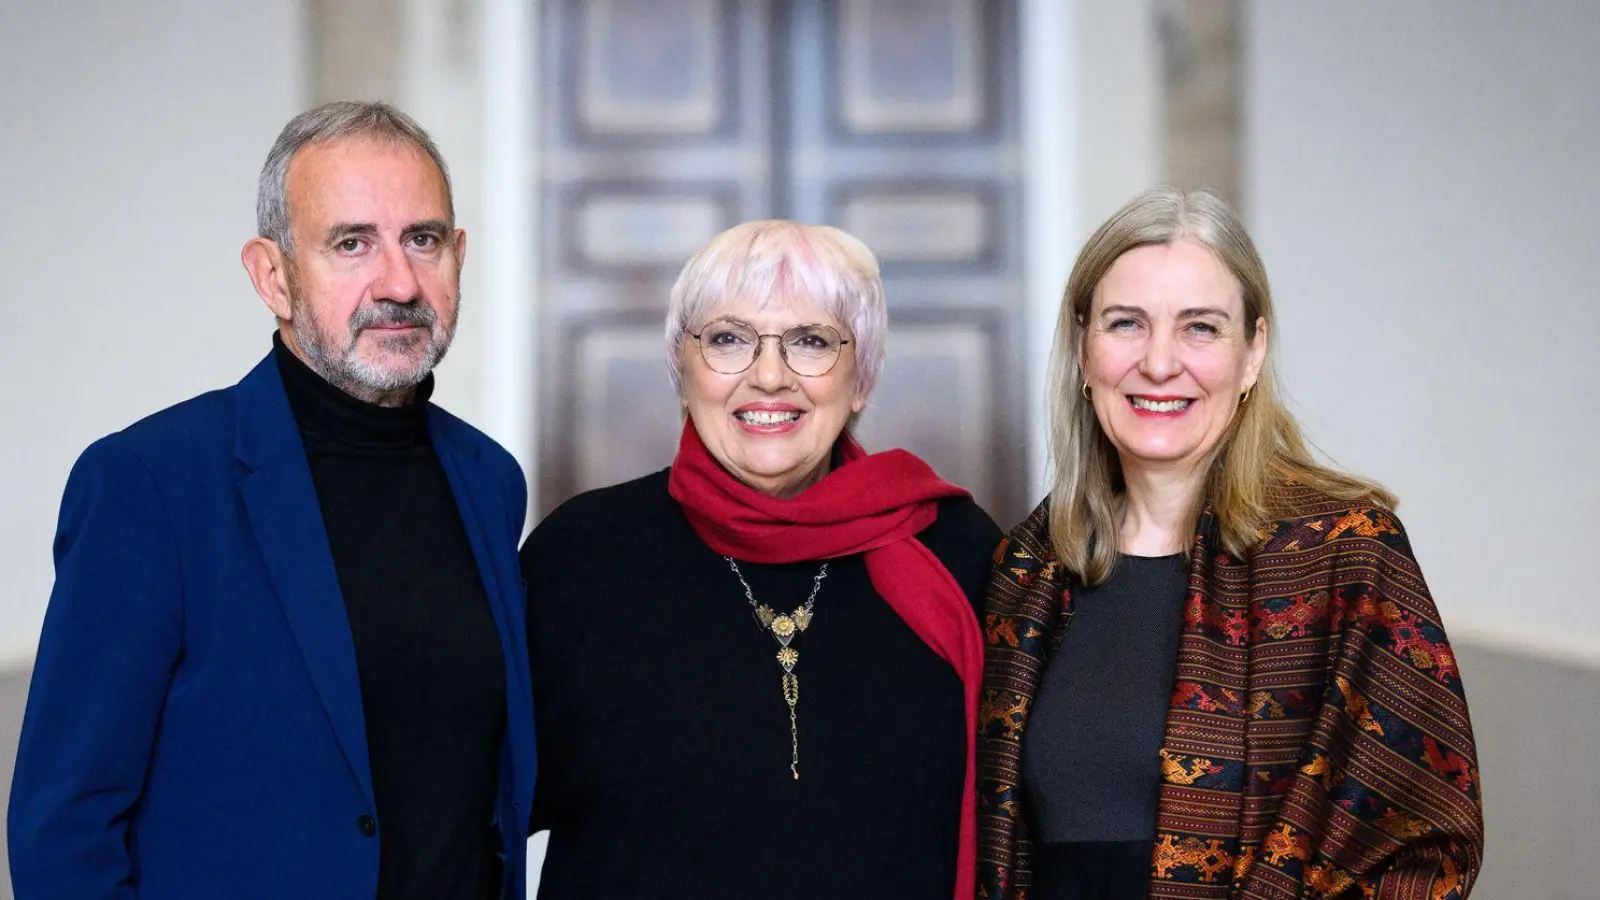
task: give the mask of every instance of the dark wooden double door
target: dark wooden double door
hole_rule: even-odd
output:
[[[553,0],[542,4],[541,214],[539,500],[542,513],[579,491],[635,477],[670,464],[681,425],[680,406],[668,381],[663,327],[669,287],[686,259],[721,230],[748,219],[779,217],[839,226],[865,241],[882,262],[890,319],[886,369],[861,421],[860,438],[869,450],[903,446],[931,462],[943,477],[968,487],[1004,526],[1020,516],[1028,502],[1023,412],[1043,405],[1022,396],[1020,156],[1017,135],[1017,26],[1014,0]]]

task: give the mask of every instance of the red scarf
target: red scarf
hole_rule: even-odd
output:
[[[710,455],[690,421],[686,423],[669,479],[669,493],[682,507],[697,535],[718,554],[763,563],[789,563],[864,554],[868,575],[875,590],[931,649],[955,668],[964,688],[967,756],[959,829],[959,848],[955,900],[969,900],[974,895],[976,845],[974,780],[978,698],[983,666],[983,638],[967,596],[940,561],[914,537],[936,520],[938,498],[970,496],[967,491],[941,480],[926,463],[904,449],[868,454],[846,433],[842,439],[842,465],[792,499],[767,495],[736,480]]]

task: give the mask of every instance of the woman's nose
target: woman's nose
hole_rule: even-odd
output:
[[[759,342],[755,358],[749,371],[752,383],[763,391],[774,392],[782,389],[789,384],[791,373],[782,357],[780,339],[775,336],[765,335],[758,338]],[[772,344],[768,344],[768,337],[774,338]]]
[[[1144,352],[1140,360],[1140,372],[1153,381],[1163,381],[1178,374],[1182,367],[1177,352],[1176,342],[1172,336],[1158,332],[1151,335],[1145,345]]]

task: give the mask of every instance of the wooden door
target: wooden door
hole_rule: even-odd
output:
[[[1021,517],[1026,503],[1020,325],[1021,285],[1015,0],[554,0],[541,5],[546,117],[542,127],[541,305],[539,316],[543,423],[539,470],[542,512],[580,491],[646,474],[670,463],[682,420],[667,375],[663,330],[668,289],[687,257],[722,230],[747,219],[780,217],[840,226],[863,240],[882,262],[890,319],[886,368],[860,425],[868,450],[902,446],[928,459],[945,478],[967,486],[1003,525]]]

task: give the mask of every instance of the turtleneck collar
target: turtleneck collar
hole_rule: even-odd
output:
[[[365,449],[388,449],[409,447],[427,441],[426,424],[427,402],[435,385],[431,372],[418,387],[414,399],[403,407],[384,407],[357,399],[331,384],[288,349],[277,332],[273,332],[273,351],[291,408],[302,435],[318,441]]]

